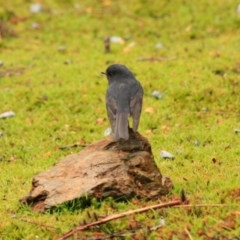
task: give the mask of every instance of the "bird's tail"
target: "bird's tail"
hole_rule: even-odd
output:
[[[114,131],[114,136],[115,140],[117,140],[121,138],[125,139],[125,140],[129,139],[128,124],[128,116],[129,114],[125,112],[118,112],[116,115],[116,123]]]

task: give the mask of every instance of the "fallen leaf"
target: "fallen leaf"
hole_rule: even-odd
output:
[[[16,160],[16,156],[11,156],[9,159],[10,162],[12,162]]]
[[[12,24],[16,25],[17,24],[20,22],[26,21],[28,18],[29,17],[24,17],[12,16],[9,20]]]
[[[86,144],[85,138],[84,140],[83,138],[81,139],[77,142],[76,143],[76,144],[81,145]]]
[[[155,111],[153,107],[147,107],[145,110],[146,113],[150,113],[151,114],[155,112],[153,111]]]
[[[231,149],[231,146],[229,145],[225,147],[225,151]]]
[[[107,6],[111,5],[112,1],[111,3],[111,0],[104,0],[103,5]]]
[[[106,235],[100,232],[94,232],[93,234],[95,238],[101,238],[105,236]]]
[[[96,121],[97,124],[101,125],[106,119],[104,118],[98,118]]]
[[[211,51],[210,50],[209,55],[215,57],[220,57],[221,55],[219,52],[215,51]]]
[[[162,124],[161,129],[164,131],[170,131],[171,128],[169,126],[163,125]]]
[[[126,53],[130,52],[133,47],[135,46],[135,42],[132,42],[122,50]]]
[[[92,8],[88,7],[87,9],[86,7],[86,13],[88,13],[88,14],[92,13]]]
[[[186,27],[185,30],[187,32],[191,31],[192,27],[191,25],[190,25]]]
[[[51,156],[51,152],[49,152],[51,151],[47,152],[42,156],[47,157]]]
[[[149,129],[144,132],[147,134],[153,134],[153,133],[152,129]]]

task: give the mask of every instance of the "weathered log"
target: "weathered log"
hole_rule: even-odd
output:
[[[32,209],[36,211],[44,211],[55,206],[87,195],[90,198],[102,199],[110,196],[114,198],[123,198],[128,199],[133,197],[140,198],[153,199],[166,194],[172,189],[173,185],[171,181],[168,177],[163,177],[155,162],[152,154],[151,147],[147,139],[137,133],[130,131],[130,136],[129,140],[121,140],[117,142],[107,139],[101,140],[88,146],[83,150],[76,154],[70,155],[49,169],[35,176],[32,182],[32,188],[29,194],[20,200],[24,204],[31,205]]]

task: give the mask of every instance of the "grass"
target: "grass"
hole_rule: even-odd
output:
[[[151,143],[156,162],[163,174],[171,178],[175,187],[172,194],[179,194],[182,188],[186,191],[191,203],[228,203],[228,207],[211,207],[187,209],[183,208],[166,209],[138,215],[131,218],[118,220],[102,226],[98,230],[88,231],[81,238],[89,236],[95,232],[109,233],[127,229],[135,223],[145,226],[157,225],[161,215],[168,221],[166,226],[149,235],[147,239],[186,239],[190,236],[194,239],[239,239],[240,224],[239,205],[240,154],[239,141],[240,134],[234,134],[234,129],[240,129],[240,107],[240,63],[239,58],[240,36],[240,16],[236,11],[239,1],[179,1],[154,1],[140,0],[115,2],[110,0],[99,1],[89,0],[76,6],[76,1],[43,1],[44,11],[37,14],[29,13],[29,0],[4,1],[0,8],[0,19],[5,20],[10,28],[17,32],[18,37],[4,37],[0,43],[0,59],[4,65],[0,67],[0,113],[11,110],[17,114],[14,118],[0,119],[0,132],[4,133],[0,140],[0,194],[1,198],[0,211],[1,215],[0,232],[0,239],[53,239],[79,224],[84,219],[89,219],[87,212],[101,215],[124,211],[155,203],[135,200],[125,203],[118,203],[111,200],[104,201],[100,204],[93,200],[91,206],[85,209],[77,209],[68,204],[60,211],[43,214],[34,213],[26,207],[19,205],[18,200],[27,194],[31,187],[31,181],[34,175],[45,170],[72,152],[76,152],[80,149],[60,151],[57,146],[69,145],[79,141],[90,143],[104,137],[103,133],[109,124],[106,118],[105,97],[107,82],[102,73],[110,63],[124,63],[134,72],[144,88],[144,103],[139,132],[146,136]],[[111,44],[111,53],[105,55],[103,40],[109,34],[128,38],[124,44]],[[160,160],[159,153],[163,148],[176,156],[174,161]],[[169,61],[135,61],[140,57],[153,57],[176,58]],[[163,93],[163,99],[156,100],[150,95],[155,89]],[[144,231],[139,231],[135,239],[142,239],[147,235]],[[39,23],[39,29],[32,29],[32,23]],[[160,41],[163,45],[162,49],[154,48]],[[99,118],[105,119],[102,123],[97,124]],[[200,141],[198,147],[194,144],[196,140]],[[131,42],[135,43],[134,47],[130,47]]]

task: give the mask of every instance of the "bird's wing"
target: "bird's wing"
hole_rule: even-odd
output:
[[[130,101],[130,113],[133,119],[133,127],[132,125],[133,131],[135,131],[136,132],[138,128],[141,112],[142,106],[143,94],[143,90],[140,84],[139,84],[137,88],[137,91],[133,96]]]
[[[107,92],[106,97],[106,104],[107,114],[111,125],[112,131],[114,131],[116,123],[116,110],[117,112],[116,100],[108,93],[110,92]]]

